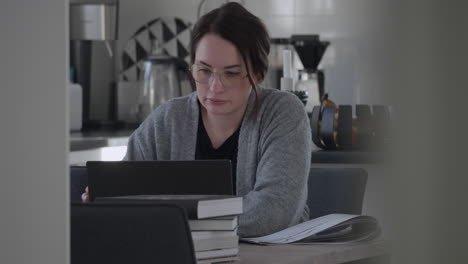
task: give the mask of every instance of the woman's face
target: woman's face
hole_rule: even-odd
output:
[[[197,93],[198,98],[201,104],[209,114],[218,115],[230,115],[243,114],[246,108],[248,99],[251,91],[251,86],[247,76],[247,72],[240,54],[236,47],[230,42],[214,34],[206,34],[199,41],[195,54],[195,61],[192,67],[192,73],[196,81]]]

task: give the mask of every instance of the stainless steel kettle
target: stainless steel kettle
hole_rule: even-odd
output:
[[[143,75],[140,79],[140,93],[138,106],[137,119],[140,122],[144,120],[148,115],[150,113],[160,105],[172,98],[186,95],[194,91],[195,86],[190,75],[188,68],[188,64],[183,60],[179,58],[170,56],[164,53],[162,49],[158,49],[155,54],[148,57],[144,60],[144,66]]]

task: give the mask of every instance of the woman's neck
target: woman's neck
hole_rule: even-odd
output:
[[[222,145],[226,139],[230,136],[240,127],[245,111],[245,110],[229,114],[230,115],[214,115],[209,113],[206,109],[202,107],[201,111],[203,123],[213,146],[215,149]]]

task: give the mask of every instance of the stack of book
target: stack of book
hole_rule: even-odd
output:
[[[186,207],[189,219],[189,225],[191,230],[197,264],[206,264],[226,262],[231,262],[239,260],[239,238],[237,235],[238,219],[238,215],[242,214],[242,197],[230,196],[192,196],[193,200],[197,202],[197,207],[195,211],[194,206]]]
[[[239,260],[239,237],[237,236],[238,216],[243,212],[243,202],[242,197],[227,195],[137,195],[135,196],[123,196],[104,199],[104,200],[139,199],[154,202],[177,204],[186,210],[189,220],[189,224],[192,236],[197,264],[206,264],[228,262],[235,262]]]
[[[198,264],[204,264],[226,262],[236,261],[239,260],[239,239],[237,235],[238,216],[233,216],[193,220],[189,220],[189,225],[191,230],[197,263]]]

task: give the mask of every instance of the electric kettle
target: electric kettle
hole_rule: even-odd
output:
[[[190,75],[188,68],[188,64],[183,60],[177,57],[166,55],[162,49],[158,49],[155,54],[148,57],[144,60],[144,69],[140,78],[140,92],[138,104],[137,117],[138,122],[142,121],[155,109],[160,105],[172,98],[186,95],[194,91],[195,86]]]

